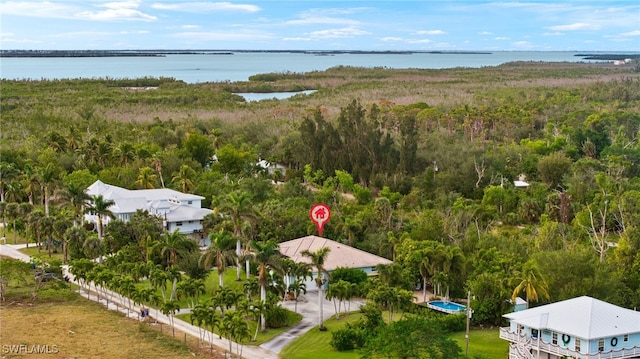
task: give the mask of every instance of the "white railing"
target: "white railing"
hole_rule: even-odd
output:
[[[636,346],[629,348],[625,348],[618,350],[612,350],[607,352],[589,353],[586,354],[577,352],[568,348],[559,346],[555,344],[545,342],[541,340],[539,341],[533,341],[531,345],[532,349],[547,353],[553,354],[557,356],[567,356],[579,359],[628,359],[640,356],[640,347]],[[514,349],[518,349],[517,344],[523,341],[524,334],[520,335],[511,331],[509,327],[500,328],[499,335],[500,338],[510,341],[515,345]],[[509,358],[516,358],[515,354],[510,351]]]

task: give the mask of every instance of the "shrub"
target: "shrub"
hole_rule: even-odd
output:
[[[278,305],[276,305],[268,309],[267,309],[265,317],[267,326],[271,328],[279,328],[287,326],[289,323],[288,317],[288,313],[286,309]]]
[[[356,327],[352,327],[351,325],[347,325],[347,327],[332,332],[332,338],[330,342],[331,346],[338,351],[343,351],[356,349],[362,345],[363,341],[362,333],[360,329]]]

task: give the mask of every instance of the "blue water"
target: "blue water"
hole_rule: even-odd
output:
[[[436,301],[432,301],[428,304],[447,310],[456,311],[462,311],[466,310],[466,306],[456,303],[450,302]]]
[[[278,73],[293,72],[298,73],[324,70],[337,66],[400,68],[415,68],[436,69],[462,67],[477,68],[487,66],[494,66],[513,61],[559,62],[590,62],[576,56],[577,52],[496,52],[488,54],[422,53],[402,54],[337,54],[329,56],[318,56],[313,54],[293,53],[236,52],[230,55],[194,54],[179,54],[160,57],[87,57],[65,58],[0,58],[0,77],[7,79],[36,79],[93,78],[106,78],[172,77],[189,83],[246,81],[251,75],[274,72]]]

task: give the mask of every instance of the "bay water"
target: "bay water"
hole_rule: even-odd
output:
[[[512,52],[466,53],[445,52],[437,53],[410,52],[406,53],[334,53],[270,52],[232,52],[221,54],[203,52],[196,54],[170,54],[162,56],[112,57],[36,57],[0,58],[0,78],[17,80],[32,79],[111,78],[115,79],[149,77],[169,77],[189,83],[246,81],[254,74],[321,71],[338,66],[347,66],[371,68],[379,67],[396,69],[405,68],[437,69],[463,67],[474,68],[493,66],[514,61],[553,62],[594,62],[577,56],[578,52]]]

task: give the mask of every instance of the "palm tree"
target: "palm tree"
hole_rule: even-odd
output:
[[[242,229],[245,222],[249,222],[254,220],[259,216],[252,204],[251,199],[247,193],[243,192],[232,192],[227,195],[225,202],[221,206],[220,211],[228,215],[231,219],[234,235],[236,239],[237,271],[237,281],[241,280],[240,275],[241,270],[240,265],[240,258],[242,255],[242,241],[247,242]],[[247,277],[249,277],[249,273],[247,273]]]
[[[19,210],[19,204],[14,202],[13,202],[6,204],[5,215],[8,220],[12,222],[13,224],[12,228],[13,230],[14,244],[17,243],[17,239],[16,224],[18,218]]]
[[[92,203],[87,207],[86,211],[91,213],[97,216],[98,222],[98,238],[102,240],[103,234],[103,218],[106,217],[113,219],[116,217],[109,208],[113,205],[115,205],[115,201],[109,199],[105,199],[102,195],[98,195],[92,197]]]
[[[268,282],[268,272],[270,268],[281,272],[281,255],[278,248],[278,244],[273,241],[268,241],[265,243],[259,243],[251,240],[250,244],[253,250],[254,259],[258,266],[258,282],[260,286],[260,296],[262,304],[266,304],[266,289]],[[261,317],[261,326],[263,333],[266,329],[266,323],[264,319],[264,314]]]
[[[210,235],[210,245],[202,255],[200,259],[200,263],[204,268],[208,268],[214,260],[217,269],[219,280],[219,286],[224,287],[224,276],[227,266],[227,262],[233,260],[235,257],[235,253],[233,250],[233,245],[234,239],[228,232],[221,230],[218,232]]]
[[[146,189],[154,189],[157,185],[157,176],[154,171],[151,167],[146,166],[139,169],[139,173],[137,179],[135,183],[139,188]]]
[[[165,185],[162,173],[162,159],[158,153],[157,153],[152,156],[152,165],[154,166],[160,180],[161,186],[163,188],[165,188]]]
[[[80,253],[82,253],[82,247],[86,240],[87,236],[87,232],[84,228],[80,227],[72,227],[67,229],[63,237],[63,261],[65,264],[68,260],[68,256],[69,248],[71,246],[73,255],[76,256]]]
[[[25,238],[27,247],[27,249],[29,245],[28,230],[28,219],[30,214],[33,210],[33,206],[32,204],[27,202],[24,202],[19,204],[18,212],[22,219],[24,223],[25,227],[24,234],[25,232]]]
[[[45,216],[44,212],[40,209],[38,209],[31,212],[28,217],[29,227],[31,228],[33,237],[40,251],[41,245],[41,238],[43,231],[43,220]]]
[[[512,294],[512,302],[515,303],[516,298],[520,293],[524,291],[526,296],[526,307],[528,308],[531,300],[538,302],[540,295],[545,299],[549,300],[548,287],[546,281],[541,272],[536,262],[531,259],[524,264],[521,272],[516,273],[515,280],[518,283]]]
[[[193,179],[196,175],[195,169],[194,171],[189,165],[183,164],[180,168],[178,172],[173,173],[172,182],[180,187],[183,193],[187,193],[194,185]]]
[[[164,232],[161,237],[160,242],[157,244],[160,248],[161,255],[166,257],[167,266],[172,266],[177,264],[179,255],[195,250],[197,247],[196,243],[185,235],[179,232],[178,227],[172,232]]]
[[[42,190],[45,209],[45,215],[49,217],[49,199],[51,191],[53,186],[56,182],[59,173],[58,170],[53,163],[47,163],[47,165],[39,169],[38,174]]]
[[[459,247],[448,246],[442,253],[442,271],[445,277],[446,285],[446,292],[445,299],[449,301],[449,294],[450,286],[453,282],[455,275],[461,273],[464,269],[465,259],[463,253]]]
[[[6,212],[7,202],[1,201],[0,202],[0,220],[2,224],[3,230],[2,237],[6,237],[6,229],[7,225],[6,216]],[[1,181],[0,183],[1,185]]]
[[[330,247],[322,247],[315,251],[316,252],[311,252],[307,250],[301,252],[302,255],[309,258],[311,262],[312,266],[316,267],[317,272],[316,283],[318,287],[318,294],[319,316],[319,330],[323,331],[327,330],[326,329],[323,324],[323,307],[322,303],[323,297],[323,287],[326,281],[325,274],[328,275],[328,272],[324,268],[324,264],[328,255],[330,251]]]
[[[92,199],[90,195],[86,193],[86,190],[84,186],[76,182],[70,182],[65,185],[56,191],[56,198],[58,202],[64,205],[69,205],[72,209],[74,227],[78,226],[80,221],[79,220],[83,212],[85,207],[89,205],[91,199]]]
[[[87,237],[84,242],[82,248],[84,253],[86,257],[91,258],[98,258],[98,262],[102,261],[103,244],[101,239],[93,235]]]

